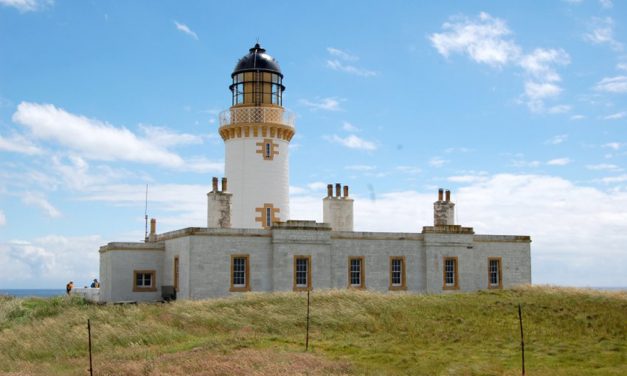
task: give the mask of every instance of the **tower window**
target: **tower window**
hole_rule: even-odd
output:
[[[268,207],[267,206],[265,215],[266,217],[266,225],[267,227],[271,227],[272,223],[272,209]]]
[[[258,214],[255,218],[255,221],[260,223],[261,227],[265,229],[270,229],[273,223],[277,222],[281,219],[278,217],[278,213],[280,213],[280,208],[275,208],[272,203],[264,203],[263,206],[255,208],[255,212]]]
[[[263,155],[267,158],[270,158],[272,154],[272,144],[270,142],[266,142],[265,145],[265,155]]]
[[[443,280],[444,280],[443,289],[459,289],[458,278],[458,268],[457,257],[444,257],[444,261]]]
[[[390,258],[390,283],[389,290],[406,290],[405,260],[405,256],[394,256]]]
[[[502,288],[502,279],[501,262],[501,258],[493,258],[488,258],[488,273],[489,283],[488,288]]]

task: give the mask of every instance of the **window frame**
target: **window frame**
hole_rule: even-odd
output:
[[[293,291],[306,291],[312,289],[312,259],[311,255],[293,255]],[[297,260],[301,259],[307,260],[307,271],[306,279],[307,283],[306,286],[298,285],[297,282]]]
[[[133,270],[133,292],[153,292],[157,291],[156,270]],[[150,279],[152,284],[149,286],[143,286],[143,283],[141,286],[137,284],[137,279],[139,274],[147,274],[151,275]]]
[[[443,290],[455,290],[459,289],[459,264],[457,256],[443,256],[443,269],[442,267],[443,274]],[[446,277],[447,276],[446,263],[448,261],[453,261],[454,268],[453,271],[453,276],[454,280],[453,284],[447,284]]]
[[[249,254],[232,254],[230,258],[231,259],[230,268],[230,287],[229,291],[234,292],[246,292],[251,290],[250,285],[250,258]],[[235,259],[244,259],[244,276],[245,282],[243,286],[234,284],[235,270],[234,271],[235,263]]]
[[[366,274],[365,273],[365,256],[348,256],[348,288],[357,289],[366,289],[365,278]],[[359,260],[360,262],[359,278],[360,284],[356,285],[352,283],[352,260]]]
[[[389,290],[407,290],[406,281],[406,256],[389,256]],[[393,284],[393,275],[394,271],[393,266],[395,260],[400,260],[401,270],[401,280],[400,284]]]
[[[491,289],[502,289],[503,287],[502,274],[502,257],[488,257],[488,288]],[[497,284],[493,284],[491,280],[492,272],[491,267],[491,263],[492,261],[496,261],[498,266],[497,274],[498,282]]]

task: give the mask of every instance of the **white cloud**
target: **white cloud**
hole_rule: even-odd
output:
[[[372,171],[376,170],[377,167],[373,165],[350,165],[345,167],[346,170],[357,171],[363,171],[361,172],[368,171]]]
[[[45,215],[51,218],[57,218],[61,216],[60,211],[53,206],[53,205],[49,203],[45,196],[39,193],[26,192],[22,196],[22,202],[28,205],[37,207],[43,211]]]
[[[568,158],[556,158],[558,159],[554,159],[547,161],[547,165],[558,166],[563,166],[567,165],[571,163],[571,160]]]
[[[627,182],[627,175],[619,175],[621,176],[608,177],[601,179],[602,182],[606,184],[611,184]]]
[[[608,77],[604,78],[595,85],[595,90],[613,93],[627,93],[627,76],[618,76],[614,77]]]
[[[613,1],[611,0],[599,0],[600,5],[605,9],[609,9],[613,7]]]
[[[483,11],[478,18],[472,19],[462,16],[450,18],[450,22],[445,22],[442,26],[444,33],[435,33],[429,36],[430,41],[440,54],[447,57],[452,53],[465,53],[477,63],[483,63],[493,66],[502,66],[518,58],[520,54],[520,48],[514,41],[505,39],[511,32],[504,21],[493,17]]]
[[[614,20],[610,17],[606,17],[605,19],[593,17],[589,26],[589,32],[584,35],[584,39],[594,44],[608,44],[613,50],[622,50],[623,46],[620,42],[616,41],[614,37]]]
[[[616,67],[617,69],[622,70],[626,70],[627,72],[627,63],[618,63]]]
[[[522,57],[519,64],[523,69],[526,72],[535,79],[545,82],[556,82],[562,80],[554,68],[553,65],[557,64],[562,65],[570,64],[570,56],[562,49],[548,49],[536,48],[532,53]]]
[[[342,50],[336,48],[330,47],[328,47],[327,50],[328,53],[333,56],[346,61],[355,61],[359,60],[359,57],[357,56]]]
[[[509,65],[518,65],[526,74],[524,101],[532,112],[564,113],[570,110],[571,106],[561,105],[545,108],[545,100],[558,96],[563,89],[556,84],[561,78],[554,67],[558,65],[565,65],[570,63],[570,56],[562,49],[551,49],[537,48],[528,54],[523,54],[522,49],[513,39],[507,39],[511,32],[504,21],[483,12],[476,18],[472,19],[462,16],[454,17],[442,25],[444,32],[432,34],[429,38],[439,53],[446,57],[453,53],[467,54],[473,61],[489,65],[493,67],[501,67]]]
[[[574,115],[569,118],[572,120],[581,120],[587,118],[583,115],[577,114],[578,115]]]
[[[356,62],[360,58],[355,55],[341,50],[333,47],[328,47],[327,51],[333,58],[326,60],[326,66],[331,69],[355,75],[364,77],[368,77],[375,76],[376,72],[350,64]]]
[[[203,157],[197,157],[186,160],[184,165],[179,168],[183,171],[189,171],[199,173],[213,172],[218,173],[222,173],[224,170],[224,161],[215,161],[209,160]]]
[[[22,136],[17,134],[13,134],[10,138],[5,138],[0,134],[0,151],[14,152],[29,155],[36,155],[44,153],[40,148],[35,145],[29,140]]]
[[[455,176],[451,176],[447,178],[448,181],[456,183],[473,183],[487,180],[488,179],[486,176],[474,175],[457,175]]]
[[[142,124],[139,125],[147,141],[162,147],[168,147],[180,145],[195,144],[200,144],[204,141],[201,136],[183,133],[177,133],[172,131],[167,128]]]
[[[335,135],[328,137],[323,137],[328,141],[339,144],[351,149],[356,149],[372,151],[377,149],[376,144],[370,141],[367,141],[353,134],[346,137],[342,137]]]
[[[340,104],[340,100],[336,98],[330,97],[319,99],[318,98],[312,101],[305,99],[301,99],[299,102],[303,105],[313,110],[337,111],[341,110]]]
[[[432,157],[428,162],[429,165],[433,167],[438,168],[443,166],[450,161],[448,161],[439,157]]]
[[[618,150],[624,145],[618,142],[609,142],[611,143],[607,143],[603,145],[602,146],[602,147],[607,148],[609,148],[614,150]]]
[[[98,277],[99,262],[98,247],[103,244],[103,240],[98,236],[67,237],[56,235],[49,235],[29,241],[15,240],[0,243],[0,285],[9,286],[19,286],[23,288],[55,288],[62,289],[68,281],[72,280],[77,286],[88,285],[92,279]]]
[[[621,171],[622,169],[616,165],[612,164],[605,164],[601,163],[603,164],[587,165],[586,164],[586,168],[590,170],[601,171]]]
[[[28,12],[41,10],[53,4],[53,0],[0,0],[0,5],[8,7],[12,7],[17,9],[21,12]]]
[[[555,145],[561,144],[567,140],[568,136],[567,134],[559,134],[561,135],[557,135],[546,141],[545,143]]]
[[[475,150],[470,148],[464,147],[452,147],[445,149],[445,153],[466,153],[474,151]]]
[[[423,170],[419,167],[415,166],[399,166],[395,167],[396,172],[397,171],[407,175],[419,175],[422,171]]]
[[[350,123],[345,121],[342,125],[342,130],[349,132],[356,133],[354,132],[359,132],[360,130],[359,128]]]
[[[54,141],[79,153],[88,158],[102,160],[120,160],[144,163],[151,163],[169,167],[178,167],[183,165],[184,161],[181,157],[146,139],[139,138],[126,128],[119,128],[105,122],[70,113],[51,104],[41,104],[21,102],[12,117],[13,121],[24,126],[29,129],[34,137],[41,139]]]
[[[368,69],[356,67],[355,65],[345,64],[339,60],[335,59],[327,60],[326,64],[328,68],[338,71],[340,71],[351,74],[364,77],[369,77],[376,76],[376,72]]]
[[[6,217],[2,211],[0,209],[0,226],[2,226],[6,224]]]
[[[627,112],[623,111],[623,112],[616,113],[608,115],[603,118],[605,120],[618,120],[626,117],[627,116]]]
[[[197,40],[199,39],[196,33],[189,28],[186,24],[180,23],[176,21],[174,21],[174,23],[176,27],[176,29],[188,35],[194,39]]]

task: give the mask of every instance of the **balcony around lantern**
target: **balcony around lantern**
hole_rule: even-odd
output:
[[[219,124],[221,128],[233,125],[242,124],[249,124],[260,123],[284,125],[295,129],[295,114],[280,107],[268,107],[256,106],[254,107],[233,107],[228,110],[222,111],[219,115]]]

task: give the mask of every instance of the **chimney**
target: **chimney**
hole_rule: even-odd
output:
[[[349,187],[337,183],[335,186],[335,197],[333,197],[333,184],[327,184],[327,196],[323,200],[323,222],[329,224],[333,231],[353,231],[353,199],[349,197]],[[343,192],[343,198],[341,195]]]
[[[152,242],[156,241],[156,236],[157,238],[156,231],[156,220],[155,218],[151,218],[150,223],[150,228],[149,241]]]
[[[227,192],[228,186],[227,177],[222,177],[222,191],[218,190],[218,177],[213,177],[212,181],[213,187],[212,191],[207,194],[207,228],[231,228],[231,206],[232,208],[231,200],[232,194]]]
[[[455,204],[450,201],[450,190],[444,191],[441,187],[438,191],[438,200],[434,204],[434,226],[443,226],[454,225],[454,208]],[[442,195],[445,194],[445,197]]]
[[[218,192],[218,179],[217,177],[213,177],[212,180],[212,192]]]

